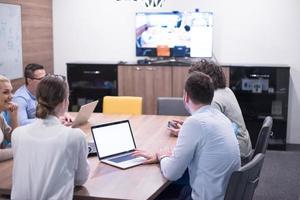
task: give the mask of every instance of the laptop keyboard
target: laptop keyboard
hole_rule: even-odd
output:
[[[117,157],[115,158],[109,159],[109,161],[112,161],[118,163],[129,160],[135,159],[136,157],[131,154],[125,154],[127,155]]]

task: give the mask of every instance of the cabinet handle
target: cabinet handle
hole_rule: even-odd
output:
[[[156,70],[152,67],[147,67],[146,69],[149,71],[153,71]]]

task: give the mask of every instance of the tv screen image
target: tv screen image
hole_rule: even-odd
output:
[[[152,57],[159,56],[160,49],[169,49],[169,52],[164,51],[162,56],[177,57],[212,57],[212,45],[213,23],[213,12],[160,12],[156,13],[146,12],[136,13],[136,56],[148,56]]]

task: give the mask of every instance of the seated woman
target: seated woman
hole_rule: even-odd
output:
[[[12,150],[9,148],[3,149],[5,148],[4,141],[5,138],[8,141],[10,141],[11,134],[12,130],[18,126],[17,113],[17,105],[12,102],[12,86],[9,80],[5,77],[1,75],[0,76],[0,161],[2,161],[13,158],[12,157]],[[8,126],[2,114],[3,111],[6,111],[10,116],[12,123],[12,127]]]
[[[63,76],[51,75],[44,78],[38,85],[36,94],[37,100],[36,120],[32,123],[15,129],[12,136],[12,146],[14,159],[12,192],[11,195],[12,199],[73,199],[74,184],[79,185],[84,184],[88,177],[90,169],[87,158],[88,149],[84,133],[79,129],[75,129],[65,126],[60,122],[59,117],[65,113],[68,107],[69,103],[68,97],[69,95],[67,82]]]

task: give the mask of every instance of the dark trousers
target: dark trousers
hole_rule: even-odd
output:
[[[157,200],[192,200],[191,196],[191,192],[192,190],[189,184],[189,175],[188,170],[186,170],[182,177],[176,181],[172,182],[156,199]]]

